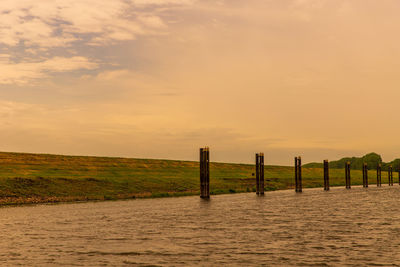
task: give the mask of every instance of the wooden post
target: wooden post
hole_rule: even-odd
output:
[[[260,195],[264,195],[264,153],[260,153],[260,181],[259,186],[260,184],[260,189],[259,193]]]
[[[299,156],[300,157],[295,157],[295,192],[302,192],[302,178],[301,161],[301,157]]]
[[[344,178],[346,185],[346,190],[348,187],[348,183],[349,185],[347,175],[348,175],[347,168],[347,161],[344,165],[344,177],[346,178]]]
[[[363,163],[363,187],[366,188],[368,187],[368,170],[367,163]]]
[[[256,155],[256,194],[259,195],[260,191],[260,165],[259,167],[260,163],[260,156],[257,152]]]
[[[210,192],[209,188],[210,180],[210,166],[209,168],[210,162],[210,156],[209,149],[210,148],[206,147],[206,198],[210,198]]]
[[[200,148],[200,197],[203,198],[204,198],[205,192],[205,171],[204,154],[205,156],[204,149],[202,148]]]
[[[400,184],[400,166],[399,168],[399,172],[398,170],[399,176],[399,186]]]
[[[298,183],[299,187],[298,192],[302,192],[302,171],[301,162],[301,158],[299,155],[298,160],[298,165],[297,163],[298,171]]]
[[[298,192],[298,187],[299,189],[298,182],[298,159],[299,158],[295,157],[295,192]]]
[[[391,178],[391,186],[393,186],[393,168],[394,167],[390,166]]]
[[[377,187],[381,187],[381,163],[379,163],[377,167]]]
[[[350,162],[346,162],[345,167],[345,173],[346,185],[346,189],[351,189],[351,184],[350,169]]]
[[[206,147],[204,148],[200,148],[200,197],[206,199],[210,198],[209,187],[209,179],[210,175],[209,166],[210,159],[209,154],[209,149],[210,148]]]
[[[330,190],[329,179],[329,165],[328,160],[324,160],[323,165],[324,163],[324,190],[326,191]]]

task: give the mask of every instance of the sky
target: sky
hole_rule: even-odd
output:
[[[168,0],[1,0],[0,7],[0,151],[196,160],[199,147],[210,146],[212,161],[251,163],[255,152],[265,152],[266,164],[292,165],[294,156],[301,155],[304,162],[332,160],[347,156],[359,156],[373,151],[382,155],[385,162],[400,156],[400,74],[400,0]]]

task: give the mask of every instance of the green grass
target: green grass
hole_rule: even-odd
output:
[[[109,200],[125,198],[148,197],[161,197],[191,195],[199,194],[199,162],[147,159],[140,159],[52,155],[42,154],[12,153],[0,152],[0,203],[21,203],[89,200]],[[211,194],[246,192],[255,192],[254,165],[245,164],[211,163],[210,168],[211,177],[210,188]],[[293,167],[281,166],[265,166],[266,191],[294,188]],[[323,168],[303,168],[303,187],[323,187]],[[330,169],[330,186],[337,186],[344,185],[344,169]],[[362,184],[362,170],[351,170],[352,185]],[[371,184],[376,182],[376,171],[369,171],[369,180]],[[387,172],[382,172],[382,183],[387,183]]]

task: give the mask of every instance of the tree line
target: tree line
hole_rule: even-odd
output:
[[[400,159],[396,159],[390,162],[383,162],[382,157],[378,154],[373,152],[365,155],[361,157],[347,157],[334,161],[329,161],[329,168],[333,168],[338,169],[344,168],[346,162],[350,162],[351,166],[351,169],[357,169],[362,170],[363,163],[367,163],[369,169],[376,169],[379,163],[383,164],[382,165],[382,170],[388,170],[389,166],[392,166],[394,171],[400,170]],[[304,164],[303,167],[316,168],[322,168],[324,163],[316,163],[312,163]]]

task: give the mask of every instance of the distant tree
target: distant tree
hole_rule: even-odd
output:
[[[382,170],[387,170],[388,166],[391,165],[393,166],[393,170],[398,170],[400,167],[400,159],[397,159],[392,162],[388,163],[383,163],[382,162],[382,159],[380,155],[376,153],[372,152],[367,154],[362,157],[347,157],[334,161],[329,162],[329,166],[330,168],[341,169],[345,167],[345,163],[349,161],[351,165],[351,169],[362,169],[363,163],[367,163],[368,167],[368,169],[376,169],[379,163],[382,163],[382,168]],[[323,167],[322,163],[309,163],[304,165],[304,167]]]
[[[359,169],[362,169],[362,166],[363,162],[368,164],[368,169],[376,169],[379,163],[382,163],[382,159],[381,156],[376,153],[369,153],[362,157],[361,167],[360,165]]]
[[[394,172],[395,172],[399,171],[400,167],[400,159],[396,159],[392,161],[387,163],[382,163],[382,170],[383,170],[387,171],[390,165],[391,166],[392,166]]]

